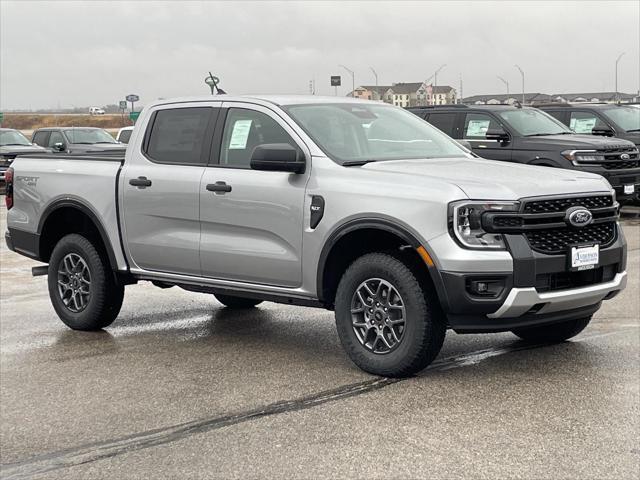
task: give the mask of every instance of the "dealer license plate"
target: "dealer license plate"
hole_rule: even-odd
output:
[[[591,246],[571,247],[571,268],[574,270],[587,270],[595,268],[599,261],[599,245],[598,244]]]

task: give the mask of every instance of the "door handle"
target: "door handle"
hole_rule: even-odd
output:
[[[152,185],[152,181],[148,179],[144,176],[137,177],[139,178],[129,180],[129,184],[140,188],[144,188],[149,187]]]
[[[207,184],[206,188],[208,192],[209,191],[222,194],[233,191],[232,190],[232,186],[228,185],[223,181],[219,181],[214,184]]]

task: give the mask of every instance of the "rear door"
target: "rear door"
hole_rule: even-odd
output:
[[[465,114],[462,132],[462,138],[470,143],[474,152],[483,158],[507,161],[512,160],[513,141],[505,142],[499,142],[495,140],[487,140],[486,135],[487,130],[493,129],[507,130],[492,114],[476,111]]]
[[[145,132],[143,141],[136,140],[129,148],[134,148],[122,173],[124,236],[132,267],[144,270],[193,275],[200,275],[199,245],[200,241],[200,221],[199,194],[200,182],[210,153],[213,131],[221,102],[165,105],[155,110],[141,127]]]
[[[203,276],[214,278],[291,287],[299,286],[302,282],[302,239],[304,220],[305,189],[311,167],[308,149],[287,122],[272,110],[255,104],[227,103],[224,123],[216,134],[219,146],[213,150],[211,165],[206,169],[200,186],[201,210],[201,259]],[[271,143],[287,143],[303,151],[307,159],[307,167],[304,174],[270,171],[257,171],[250,168],[251,153],[257,145]],[[211,191],[209,186],[225,184],[228,191]]]
[[[446,134],[455,139],[461,139],[461,131],[459,123],[460,114],[456,112],[431,112],[426,119],[431,124]]]

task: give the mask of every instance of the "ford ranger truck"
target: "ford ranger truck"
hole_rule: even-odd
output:
[[[334,310],[340,342],[355,364],[369,373],[386,376],[408,376],[423,369],[438,355],[448,328],[460,333],[510,332],[530,342],[560,342],[581,333],[604,300],[612,299],[626,285],[626,248],[613,189],[599,174],[483,160],[423,120],[401,108],[375,102],[323,97],[224,96],[160,101],[144,108],[124,155],[35,155],[16,158],[8,174],[6,241],[10,249],[48,265],[34,268],[34,274],[47,273],[50,299],[61,320],[73,330],[94,330],[108,327],[119,314],[126,286],[144,280],[163,288],[175,286],[191,291],[212,294],[228,308],[248,309],[266,301]]]

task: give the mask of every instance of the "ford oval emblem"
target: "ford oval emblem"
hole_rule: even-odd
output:
[[[583,227],[588,225],[592,223],[593,219],[592,213],[588,210],[582,207],[575,207],[567,211],[566,222],[572,226],[577,227]]]
[[[630,159],[630,155],[626,153],[624,153],[620,155],[620,159],[623,160],[628,160]]]

